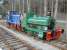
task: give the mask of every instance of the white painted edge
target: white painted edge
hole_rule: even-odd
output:
[[[34,47],[38,48],[42,50],[61,50],[58,48],[53,46],[46,43],[44,43],[40,41],[38,41],[30,37],[25,35],[18,32],[14,32],[13,30],[9,29],[6,27],[2,25],[0,25],[0,27],[11,33],[15,36],[19,38],[20,40],[24,40],[30,44]]]
[[[63,20],[56,20],[56,22],[61,23],[67,23],[67,21]]]

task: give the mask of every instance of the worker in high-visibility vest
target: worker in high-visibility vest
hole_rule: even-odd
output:
[[[62,29],[59,27],[57,27],[56,30],[56,39],[59,39],[60,38],[62,33]]]
[[[52,39],[52,35],[51,31],[48,31],[46,34],[46,40],[49,41]]]

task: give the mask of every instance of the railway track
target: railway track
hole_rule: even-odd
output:
[[[22,41],[15,37],[13,35],[6,31],[0,28],[0,33],[1,31],[0,36],[0,47],[5,48],[5,50],[37,50],[29,44],[27,44],[24,40]]]

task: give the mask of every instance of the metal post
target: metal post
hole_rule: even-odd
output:
[[[13,0],[10,0],[11,4],[11,10],[13,10]]]
[[[30,9],[30,0],[27,0],[27,1],[28,13]]]
[[[41,14],[42,12],[42,1],[44,0],[42,0],[38,3],[40,3],[40,15],[43,15]]]
[[[12,7],[11,9],[12,5],[11,2],[10,4],[11,0],[9,0],[10,8],[11,11]]]
[[[54,17],[56,20],[58,8],[58,0],[56,0],[55,7]]]
[[[14,10],[16,9],[16,0],[11,0],[12,7],[11,5],[13,11]]]
[[[52,17],[54,14],[54,0],[52,0],[52,4],[51,15]]]
[[[19,0],[19,11],[21,14],[21,7],[22,3],[21,5],[22,0]]]
[[[23,15],[24,17],[24,0],[23,1],[23,10],[22,8]]]
[[[20,11],[20,0],[19,1],[18,5],[19,3],[19,13]]]
[[[47,0],[44,0],[44,16],[48,15],[47,14]]]
[[[67,41],[67,23],[66,23],[65,29],[66,30],[65,37],[65,41]],[[65,16],[66,18],[67,16],[67,14],[66,9],[64,9],[65,13]],[[67,18],[66,19],[66,21],[67,22]],[[65,1],[66,3],[66,0]]]

